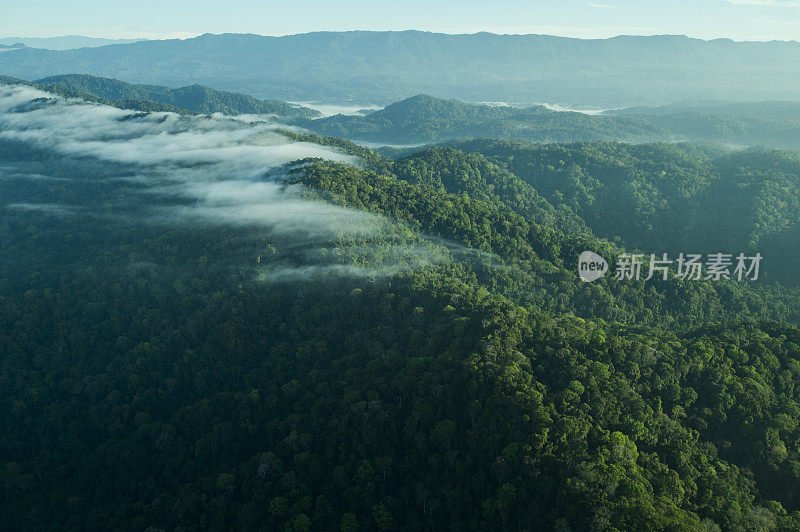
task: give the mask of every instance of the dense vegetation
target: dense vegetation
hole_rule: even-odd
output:
[[[800,300],[764,247],[770,242],[796,247],[798,159],[788,152],[727,152],[684,145],[596,143],[549,146],[479,139],[426,149],[392,159],[340,139],[286,131],[295,140],[330,145],[358,157],[352,165],[308,158],[265,178],[301,190],[307,201],[377,214],[391,226],[384,234],[339,235],[321,251],[354,274],[332,269],[309,275],[310,256],[295,234],[245,225],[174,223],[154,215],[191,206],[190,201],[162,193],[171,182],[147,183],[125,164],[68,157],[31,143],[0,141],[0,426],[0,516],[8,529],[418,530],[422,529],[527,530],[750,530],[800,528]],[[629,249],[657,252],[707,244],[762,251],[775,265],[760,282],[578,280],[575,259],[588,248],[610,259]],[[400,244],[438,251],[438,259],[419,265],[391,254]],[[293,269],[295,277],[275,278],[275,268]]]
[[[637,107],[604,112],[605,116],[625,116],[639,118],[669,131],[676,136],[693,141],[711,141],[724,144],[745,145],[764,145],[797,148],[800,144],[800,106],[797,102],[777,101],[763,102],[713,103],[688,103],[667,105],[658,107]]]
[[[313,117],[319,115],[316,111],[275,100],[259,100],[247,95],[222,91],[199,85],[195,85],[174,89],[160,86],[131,84],[119,80],[79,74],[53,76],[35,81],[31,84],[43,90],[69,97],[77,97],[125,109],[133,109],[147,112],[158,111],[169,111],[181,114],[201,113],[205,114],[220,113],[227,115],[254,114],[268,114],[286,117]],[[6,77],[5,82],[19,81]]]
[[[797,104],[786,102],[749,103],[706,106],[668,106],[657,108],[634,108],[608,112],[595,116],[576,112],[554,111],[541,106],[525,108],[468,104],[454,100],[446,100],[420,95],[390,105],[384,109],[361,116],[336,116],[298,122],[305,127],[322,134],[357,140],[395,144],[429,143],[461,138],[483,137],[510,140],[526,140],[539,143],[559,143],[581,141],[613,140],[625,142],[686,141],[742,146],[768,146],[782,148],[800,148],[800,111]]]
[[[606,111],[602,114],[611,115],[631,115],[640,114],[650,116],[657,116],[674,115],[684,113],[698,113],[706,115],[743,117],[761,119],[788,119],[795,120],[800,119],[800,103],[789,101],[732,102],[714,101],[682,102],[652,107],[637,106]]]
[[[352,116],[338,115],[321,118],[318,111],[276,100],[260,100],[246,95],[222,91],[199,85],[173,89],[161,86],[132,84],[113,79],[79,74],[50,76],[33,82],[32,86],[68,97],[76,97],[121,108],[147,112],[168,111],[181,114],[220,113],[227,115],[254,114],[275,115],[285,122],[328,136],[366,142],[407,145],[433,143],[466,138],[490,138],[506,140],[525,140],[538,143],[564,143],[580,141],[616,141],[632,143],[688,141],[737,147],[764,146],[779,148],[800,148],[800,104],[788,102],[693,104],[676,104],[658,107],[635,107],[610,111],[595,115],[571,111],[555,111],[542,106],[526,107],[474,104],[419,95],[394,103],[380,110]],[[0,76],[0,83],[28,83],[8,76]]]
[[[556,206],[570,207],[599,236],[619,239],[631,248],[677,253],[691,249],[711,254],[722,249],[769,253],[771,265],[765,265],[765,273],[788,283],[797,284],[800,227],[797,215],[800,204],[800,158],[794,153],[771,150],[753,150],[725,153],[716,148],[701,148],[689,145],[665,145],[579,144],[564,146],[536,146],[528,143],[479,140],[453,143],[454,147],[481,154],[520,177]]]
[[[479,137],[528,139],[538,142],[567,142],[575,140],[654,140],[668,136],[667,132],[644,121],[626,117],[595,117],[580,113],[552,111],[544,107],[520,108],[505,106],[472,105],[453,100],[445,100],[423,95],[419,95],[390,105],[383,109],[364,116],[346,116],[340,115],[301,123],[306,127],[322,134],[353,139],[392,143],[430,142],[456,138]]]

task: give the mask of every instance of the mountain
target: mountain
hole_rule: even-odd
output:
[[[337,115],[320,119],[299,122],[306,128],[322,134],[350,139],[395,144],[406,144],[436,142],[456,138],[469,138],[482,137],[531,140],[538,142],[568,142],[578,140],[600,140],[649,141],[669,138],[669,133],[635,117],[597,117],[575,112],[552,111],[542,106],[523,108],[469,104],[455,100],[446,100],[424,95],[418,95],[390,105],[383,109],[360,116]]]
[[[0,38],[0,44],[5,45],[13,45],[19,43],[32,48],[37,48],[55,50],[63,50],[88,47],[96,47],[117,44],[125,44],[142,41],[145,39],[115,39],[97,38],[73,35],[43,38],[23,37],[8,37]]]
[[[4,44],[0,44],[0,52],[18,50],[26,47],[25,45],[21,43],[16,43],[18,44],[9,44],[11,45]]]
[[[766,274],[787,284],[796,286],[800,273],[794,266],[800,256],[800,223],[796,217],[800,209],[800,158],[795,153],[761,149],[742,150],[729,153],[721,149],[683,144],[646,144],[634,146],[615,143],[587,143],[543,146],[530,143],[478,139],[448,143],[452,148],[483,156],[522,179],[556,207],[568,207],[598,236],[623,242],[629,248],[677,254],[689,249],[711,254],[717,249],[737,249],[753,253],[759,251],[770,259]]]
[[[685,100],[800,100],[800,73],[793,67],[800,62],[800,42],[737,42],[722,39],[707,41],[680,36],[621,37],[587,40],[541,35],[498,35],[487,33],[452,35],[414,31],[392,32],[351,31],[310,33],[279,37],[240,34],[204,35],[191,39],[150,41],[64,51],[24,49],[0,56],[0,73],[30,80],[65,72],[79,72],[134,82],[176,86],[197,83],[261,97],[294,100],[361,100],[365,103],[388,103],[422,92],[470,101],[545,102],[572,107],[618,107],[665,104]]]
[[[479,105],[418,95],[392,104],[383,109],[360,116],[337,115],[314,120],[297,119],[294,123],[321,134],[359,141],[392,144],[417,144],[441,142],[458,138],[487,138],[511,140],[524,140],[541,143],[610,140],[625,142],[679,142],[684,141],[743,146],[761,146],[797,149],[800,145],[800,104],[791,102],[733,103],[722,106],[693,107],[675,106],[625,109],[596,116],[570,111],[553,111],[541,106],[525,108]]]
[[[647,121],[658,127],[668,130],[676,137],[692,141],[708,141],[744,145],[765,145],[787,148],[797,148],[800,144],[800,103],[789,101],[764,101],[760,102],[687,102],[655,107],[634,107],[604,112],[603,116],[629,117]]]
[[[761,146],[797,149],[800,145],[800,103],[788,102],[735,103],[701,106],[676,105],[652,108],[629,108],[594,116],[576,112],[554,111],[541,106],[526,108],[480,105],[419,95],[390,105],[384,109],[361,116],[338,115],[314,120],[297,120],[297,124],[321,134],[354,140],[393,144],[415,144],[441,142],[458,138],[487,138],[511,140],[524,140],[541,143],[609,140],[638,143],[658,141],[663,142],[687,141],[742,146]]]
[[[625,116],[629,115],[656,116],[673,115],[683,113],[696,113],[708,115],[744,117],[745,118],[781,120],[782,119],[800,121],[800,102],[790,101],[733,102],[682,102],[660,106],[639,106],[605,111],[601,114],[608,116]]]
[[[250,96],[195,85],[174,89],[162,86],[133,84],[114,79],[81,74],[49,76],[31,83],[35,86],[67,96],[78,97],[122,108],[146,111],[170,111],[179,113],[268,114],[279,116],[288,124],[300,126],[320,134],[363,142],[415,145],[448,141],[459,138],[487,138],[551,143],[585,141],[660,142],[677,142],[686,141],[741,146],[760,146],[795,149],[800,147],[800,103],[784,101],[750,102],[706,102],[674,104],[655,107],[630,107],[594,115],[571,111],[554,111],[543,106],[523,107],[473,104],[421,94],[391,104],[377,111],[365,111],[356,115],[337,115],[321,118],[318,111],[277,100],[260,100]],[[27,83],[9,76],[0,76],[0,82]]]
[[[109,100],[135,101],[139,100],[156,102],[184,109],[197,113],[213,113],[218,112],[229,115],[248,114],[271,114],[286,116],[315,117],[320,114],[310,109],[275,100],[259,100],[250,96],[218,90],[200,85],[185,86],[175,89],[159,86],[130,84],[118,80],[86,75],[73,74],[54,76],[37,80],[36,84],[46,89],[58,88],[67,89]]]
[[[0,514],[8,530],[690,530],[800,530],[800,293],[777,280],[618,279],[610,274],[589,284],[578,277],[578,256],[588,249],[613,261],[639,245],[656,254],[661,245],[695,246],[714,222],[737,239],[718,243],[732,253],[767,239],[797,248],[800,213],[800,159],[782,151],[735,152],[684,145],[600,143],[537,145],[520,141],[464,140],[391,159],[341,139],[210,117],[164,117],[138,113],[123,119],[111,108],[41,94],[22,85],[0,88],[0,442]],[[765,256],[771,270],[797,271],[799,262]],[[430,101],[430,109],[450,106],[462,119],[488,112]]]
[[[130,84],[118,80],[85,75],[74,74],[48,77],[32,83],[43,90],[53,91],[63,95],[85,97],[119,107],[148,111],[168,111],[210,114],[218,112],[228,115],[251,114],[272,114],[280,116],[305,117],[312,117],[320,115],[317,111],[275,100],[264,101],[245,95],[222,91],[199,85],[195,85],[173,89],[166,87]]]

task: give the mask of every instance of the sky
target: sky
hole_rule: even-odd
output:
[[[135,2],[109,2],[105,0],[73,0],[67,3],[48,0],[0,0],[0,37],[50,37],[70,34],[109,38],[185,38],[207,33],[253,33],[265,35],[282,35],[324,30],[396,30],[413,29],[449,33],[472,33],[483,31],[505,34],[548,34],[586,38],[603,38],[622,34],[629,35],[679,34],[705,39],[728,38],[736,40],[800,40],[800,0],[494,0],[410,0],[389,2],[376,0],[283,0],[277,1],[211,0],[139,0]]]

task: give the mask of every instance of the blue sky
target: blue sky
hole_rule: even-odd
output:
[[[182,38],[207,33],[237,32],[280,35],[320,30],[370,29],[375,30],[417,29],[450,33],[470,33],[481,31],[500,33],[541,33],[590,38],[605,37],[621,34],[682,34],[706,39],[724,37],[739,40],[800,40],[800,0],[594,0],[517,0],[495,1],[409,0],[403,1],[321,0],[269,1],[218,0],[110,2],[106,0],[74,0],[67,2],[45,0],[3,1],[0,10],[0,37],[44,37],[71,34],[113,38]]]

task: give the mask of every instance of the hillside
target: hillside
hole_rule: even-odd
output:
[[[421,92],[471,101],[502,101],[529,104],[547,102],[566,106],[615,107],[665,104],[685,100],[740,100],[744,95],[753,100],[800,100],[800,74],[792,67],[800,61],[800,44],[793,42],[736,42],[725,39],[706,41],[679,36],[627,37],[587,40],[540,35],[498,35],[487,33],[451,35],[414,31],[394,32],[324,32],[272,37],[244,34],[204,35],[193,39],[152,41],[61,51],[28,48],[0,54],[0,72],[14,77],[36,79],[66,72],[79,72],[132,82],[176,86],[198,84],[250,94],[257,97],[290,100],[361,100],[365,103],[389,103]]]
[[[656,126],[666,129],[679,138],[692,141],[710,141],[740,145],[764,145],[776,147],[793,148],[800,146],[800,103],[788,101],[765,101],[761,102],[690,102],[654,107],[636,107],[605,112],[603,116],[625,116],[650,122]]]
[[[795,286],[800,272],[795,266],[800,250],[797,244],[800,226],[794,213],[800,212],[800,159],[793,153],[758,149],[730,153],[714,148],[700,148],[686,144],[673,145],[655,144],[633,146],[605,143],[542,146],[529,143],[485,140],[470,140],[451,143],[452,147],[486,157],[525,181],[556,206],[567,207],[582,219],[596,235],[622,242],[630,248],[676,253],[690,249],[711,254],[716,249],[733,249],[770,254],[772,265],[765,265],[765,275]]]
[[[392,159],[342,139],[211,116],[171,117],[87,104],[19,84],[0,86],[0,421],[0,515],[9,530],[47,529],[490,530],[797,530],[800,526],[800,291],[795,287],[800,260],[788,260],[798,240],[800,161],[795,153],[761,150],[735,153],[692,145],[595,143],[540,145],[522,141],[468,140],[430,147]],[[695,250],[711,242],[713,251],[765,253],[763,276],[757,280],[604,277],[588,284],[578,276],[578,256],[589,249],[615,263],[625,252],[653,253]],[[430,100],[428,120],[449,107],[458,120],[485,119],[490,110]],[[385,115],[396,121],[404,115],[390,108]]]
[[[707,115],[778,120],[783,119],[796,121],[800,120],[800,102],[786,101],[762,101],[760,102],[681,102],[668,105],[649,107],[645,106],[633,107],[606,111],[602,114],[611,116],[628,115],[659,116],[692,113]]]
[[[381,110],[362,116],[350,116],[338,115],[301,123],[304,127],[322,134],[350,139],[397,144],[435,142],[456,138],[490,137],[495,138],[521,138],[539,142],[566,142],[578,140],[599,140],[648,141],[667,137],[668,133],[640,120],[624,117],[596,117],[574,112],[556,112],[543,107],[521,108],[469,104],[453,100],[444,100],[425,95],[419,95],[392,104]]]
[[[637,108],[625,109],[594,116],[577,112],[553,111],[541,106],[526,108],[480,105],[419,95],[392,104],[381,110],[362,116],[337,115],[316,120],[297,121],[298,125],[319,133],[353,140],[393,144],[435,143],[460,138],[476,138],[481,137],[509,140],[523,140],[540,143],[558,143],[582,141],[661,142],[687,141],[725,145],[800,148],[800,104],[789,102],[769,102],[698,106],[678,105],[653,108]]]
[[[73,74],[48,77],[33,82],[44,90],[73,91],[78,94],[93,96],[109,102],[124,102],[129,107],[141,102],[139,109],[144,102],[152,102],[197,113],[213,113],[218,112],[228,115],[251,114],[272,114],[280,116],[312,117],[319,115],[316,111],[274,100],[263,101],[250,96],[217,90],[199,85],[195,85],[174,89],[158,86],[129,84],[118,80],[86,75]]]

